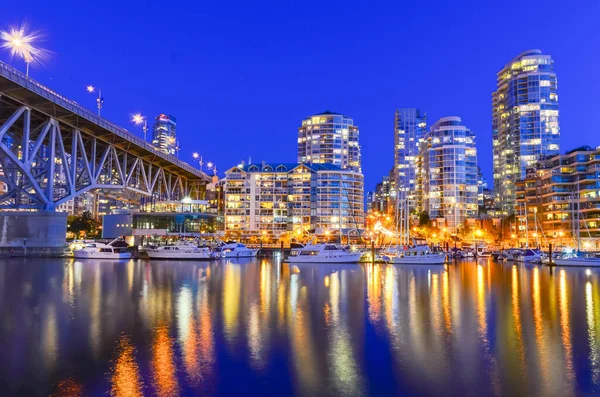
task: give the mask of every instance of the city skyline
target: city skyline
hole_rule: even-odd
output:
[[[177,115],[181,147],[180,158],[191,163],[194,150],[209,153],[223,170],[250,156],[258,162],[264,158],[277,161],[293,158],[298,119],[325,109],[333,109],[348,115],[360,126],[366,188],[370,189],[390,169],[393,150],[391,143],[391,120],[394,109],[404,107],[425,108],[431,121],[446,116],[458,116],[476,133],[480,164],[487,179],[492,180],[490,93],[495,89],[495,75],[508,61],[527,49],[538,48],[553,58],[560,79],[561,109],[561,153],[581,144],[600,145],[600,137],[593,137],[593,111],[599,101],[592,95],[599,82],[586,79],[599,56],[570,45],[564,38],[585,38],[587,46],[593,47],[600,39],[597,34],[582,34],[591,28],[597,5],[586,1],[577,11],[557,1],[540,11],[535,4],[518,2],[525,16],[506,22],[505,30],[520,28],[518,40],[506,41],[500,33],[491,33],[486,25],[508,13],[497,6],[486,7],[475,5],[464,16],[442,4],[429,9],[428,21],[434,22],[455,14],[459,25],[475,14],[479,16],[465,32],[450,28],[446,38],[436,37],[437,28],[399,53],[405,53],[418,44],[424,46],[423,50],[444,56],[443,68],[426,62],[404,63],[398,69],[401,54],[378,56],[374,52],[418,28],[409,24],[397,32],[387,31],[368,19],[377,9],[366,9],[357,3],[338,17],[364,22],[358,32],[345,36],[349,31],[344,28],[338,34],[332,27],[317,27],[315,32],[297,32],[292,29],[307,20],[318,23],[325,17],[311,15],[300,9],[274,9],[261,16],[262,6],[252,9],[240,6],[223,25],[225,29],[247,14],[253,22],[242,26],[249,35],[242,39],[238,29],[221,37],[211,33],[191,52],[188,39],[173,43],[172,37],[141,28],[154,9],[152,5],[130,14],[127,7],[112,17],[117,21],[137,15],[127,27],[97,28],[110,7],[98,9],[97,17],[83,17],[87,5],[74,12],[75,24],[67,29],[61,16],[49,9],[42,21],[10,5],[6,9],[5,28],[26,19],[33,28],[43,30],[46,35],[44,46],[54,53],[43,67],[33,66],[30,72],[32,77],[91,109],[95,108],[95,99],[83,91],[86,84],[100,85],[105,102],[102,113],[106,118],[139,134],[129,120],[132,113],[141,112],[150,116],[164,112]],[[310,49],[318,55],[329,53],[328,39],[337,39],[350,47],[354,64],[320,61],[319,68],[294,66],[292,61]],[[535,34],[536,28],[523,23],[529,9],[554,22],[553,35],[545,38]],[[268,122],[257,122],[246,128],[238,128],[239,122],[222,123],[234,107],[240,120],[268,112],[274,117]],[[318,88],[333,78],[344,83],[349,95],[341,95],[335,90],[311,90],[308,81]],[[189,15],[203,17],[225,13],[219,6],[211,6],[202,13],[192,7]],[[162,48],[160,68],[143,61],[155,48]],[[82,44],[87,42],[97,43],[92,51],[75,51],[67,43]],[[402,9],[408,16],[417,13],[420,9],[392,5],[389,14]],[[3,52],[0,59],[24,70],[24,65]],[[34,1],[31,5],[40,11],[49,6]],[[454,47],[455,40],[462,40],[463,48]],[[281,31],[277,38],[272,35],[273,27]],[[273,145],[265,145],[265,139],[273,138]],[[275,147],[278,151],[277,156],[270,154]],[[323,15],[334,7],[326,6]],[[273,65],[265,67],[264,58]],[[185,30],[185,22],[176,32]],[[210,22],[204,29],[215,28]],[[123,40],[116,44],[116,36]]]

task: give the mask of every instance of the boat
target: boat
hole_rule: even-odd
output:
[[[212,249],[211,257],[216,259],[223,258],[239,258],[256,257],[258,253],[259,249],[252,249],[248,248],[243,244],[236,242],[224,242],[219,246]]]
[[[561,257],[553,259],[554,264],[561,266],[589,266],[593,267],[600,266],[600,257],[594,256],[587,256],[581,252],[570,252],[572,253],[567,253]]]
[[[541,263],[542,259],[542,254],[538,250],[526,249],[516,256],[515,259],[517,262],[530,263]]]
[[[487,246],[483,245],[477,245],[476,248],[476,256],[481,258],[490,257],[492,256],[492,253],[489,252]]]
[[[117,238],[106,244],[99,242],[94,242],[86,244],[83,248],[74,250],[73,252],[73,256],[78,259],[114,259],[118,260],[123,259],[130,259],[132,256],[128,245],[123,239]]]
[[[424,240],[413,239],[413,245],[409,246],[405,246],[399,249],[395,252],[385,256],[384,260],[391,264],[421,264],[425,265],[440,264],[444,264],[446,261],[446,254],[442,252],[433,252]]]
[[[514,249],[509,249],[502,252],[500,256],[501,259],[507,261],[516,261],[518,256],[522,254],[522,250],[513,248]]]
[[[197,241],[188,241],[182,240],[173,245],[169,245],[145,249],[150,259],[164,259],[187,260],[211,260],[211,250],[207,247],[198,247]]]
[[[342,249],[333,244],[308,244],[302,248],[296,247],[288,257],[288,263],[358,263],[363,255],[363,253],[359,251],[353,251]]]

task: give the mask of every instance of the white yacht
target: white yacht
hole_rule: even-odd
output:
[[[587,257],[580,253],[579,254],[572,252],[573,253],[568,253],[559,258],[553,259],[554,263],[559,266],[589,266],[593,267],[600,266],[600,258],[598,257],[587,256]]]
[[[211,260],[211,250],[207,247],[198,247],[198,246],[196,241],[187,241],[181,240],[174,245],[160,246],[160,247],[145,249],[150,259],[162,259],[185,260]]]
[[[412,246],[399,247],[399,249],[391,252],[383,258],[390,264],[421,264],[425,265],[438,264],[444,264],[446,261],[446,254],[442,252],[433,252],[429,246],[424,241],[420,243],[416,240]]]
[[[131,252],[129,252],[127,243],[121,239],[118,238],[107,244],[97,242],[87,243],[83,248],[74,250],[73,253],[74,257],[78,259],[131,259]]]
[[[239,258],[256,257],[258,253],[259,249],[252,249],[248,248],[243,244],[235,242],[227,242],[213,249],[211,257],[216,259],[221,258]]]
[[[358,263],[363,255],[363,253],[344,250],[339,248],[333,244],[309,244],[301,248],[295,248],[287,259],[291,263]]]

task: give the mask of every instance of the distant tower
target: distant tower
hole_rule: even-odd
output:
[[[492,95],[493,158],[494,166],[494,196],[497,207],[507,214],[515,213],[516,197],[515,181],[525,177],[527,167],[535,165],[541,157],[559,154],[559,117],[557,87],[557,79],[552,58],[548,55],[542,55],[541,50],[530,50],[522,53],[507,64],[497,73],[497,89]]]
[[[175,155],[177,146],[176,133],[176,119],[172,116],[164,114],[160,114],[155,119],[153,130],[153,137],[152,144],[157,147],[163,152],[171,155]]]
[[[359,141],[359,128],[353,124],[353,120],[347,116],[338,113],[326,112],[314,115],[303,120],[301,125],[298,129],[298,162],[320,164],[333,164],[339,166],[344,170],[349,170],[361,173],[361,155]]]
[[[403,108],[395,110],[394,125],[394,173],[397,189],[404,191],[408,200],[409,209],[416,209],[416,196],[415,192],[416,184],[416,163],[419,147],[419,141],[427,134],[426,114],[418,109],[412,108]]]

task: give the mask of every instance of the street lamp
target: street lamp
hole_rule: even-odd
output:
[[[148,131],[147,124],[147,119],[139,113],[132,115],[132,121],[137,125],[141,125],[143,124],[142,128],[143,132],[144,141],[147,141],[147,129]]]
[[[34,46],[35,41],[41,37],[40,32],[35,32],[26,33],[26,25],[23,24],[20,28],[12,28],[8,31],[0,31],[0,38],[2,41],[1,47],[10,50],[12,56],[22,57],[26,64],[26,77],[28,80],[30,63],[40,63],[48,53],[48,51]]]
[[[98,88],[98,95],[96,99],[98,111],[98,117],[102,116],[101,115],[101,110],[103,106],[104,98],[103,98],[101,93],[101,89]],[[93,86],[93,85],[89,85],[85,88],[88,92],[89,93],[93,93],[96,91],[96,87]]]
[[[194,152],[192,155],[195,160],[199,160],[198,161],[200,167],[200,171],[204,170],[203,169],[203,165],[204,165],[203,159],[201,155],[198,154],[200,153]]]

